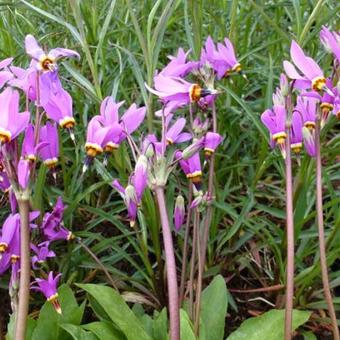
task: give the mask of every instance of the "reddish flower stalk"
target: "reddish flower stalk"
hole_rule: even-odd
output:
[[[316,200],[317,218],[319,241],[320,262],[321,268],[323,286],[324,290],[324,294],[327,304],[328,308],[328,312],[331,319],[333,332],[333,336],[335,340],[339,340],[339,330],[336,316],[333,304],[330,288],[328,274],[326,253],[325,238],[324,233],[323,212],[322,189],[322,171],[320,139],[320,118],[318,114],[315,129],[315,137],[316,159]]]
[[[19,294],[19,300],[17,313],[16,317],[15,334],[15,340],[25,340],[26,329],[27,323],[27,319],[29,308],[30,282],[30,244],[29,209],[29,201],[26,199],[19,198],[18,203],[20,218],[20,271]]]
[[[164,187],[160,186],[155,186],[155,192],[158,204],[161,222],[164,247],[165,253],[167,273],[168,293],[169,307],[170,329],[170,340],[180,340],[180,329],[179,306],[177,279],[175,257],[172,238],[166,206],[164,191]]]
[[[286,218],[287,250],[286,284],[285,319],[285,340],[289,340],[292,339],[292,315],[293,307],[294,285],[294,226],[293,203],[292,176],[292,163],[291,158],[290,135],[290,122],[289,119],[286,125],[286,157],[285,161],[286,175]],[[287,111],[290,111],[289,107]]]

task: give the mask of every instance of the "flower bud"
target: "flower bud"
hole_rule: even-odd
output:
[[[182,195],[178,195],[176,199],[175,207],[174,212],[174,223],[176,231],[179,231],[182,226],[184,222],[185,214],[185,210],[184,199]]]

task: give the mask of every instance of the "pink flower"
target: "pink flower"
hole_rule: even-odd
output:
[[[37,284],[35,286],[31,286],[31,289],[37,290],[44,294],[48,302],[52,303],[57,313],[61,314],[62,312],[61,307],[58,300],[57,286],[59,279],[61,275],[60,273],[53,277],[53,273],[52,270],[49,274],[47,279],[43,279],[37,278],[35,282],[31,283],[33,284]]]

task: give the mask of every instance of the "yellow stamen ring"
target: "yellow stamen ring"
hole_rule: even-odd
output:
[[[202,88],[197,84],[193,84],[189,89],[189,93],[190,101],[193,102],[198,102],[201,97]]]
[[[11,138],[11,132],[0,127],[0,142],[3,144],[9,142],[10,142]]]
[[[49,169],[53,169],[56,165],[58,163],[58,159],[54,157],[55,158],[46,159],[44,162],[44,163]]]
[[[321,77],[317,77],[312,80],[312,89],[314,90],[321,91],[325,85],[326,84],[326,80],[325,78],[320,76]]]
[[[315,122],[311,121],[308,121],[304,123],[304,126],[310,130],[316,129],[315,128]]]
[[[89,157],[95,157],[99,154],[103,153],[103,148],[99,145],[95,143],[91,143],[89,142],[85,144],[85,148],[86,152]]]
[[[287,136],[285,132],[277,132],[279,133],[275,133],[272,137],[273,140],[278,144],[284,144],[284,142]]]
[[[61,127],[62,128],[70,129],[74,127],[75,123],[75,119],[72,117],[65,117],[60,120],[59,119],[59,124]]]
[[[113,151],[118,149],[119,147],[119,145],[113,142],[109,142],[105,145],[104,150],[106,152],[112,153]]]
[[[242,67],[240,63],[238,63],[234,65],[232,69],[232,71],[236,72],[240,72],[242,69]]]

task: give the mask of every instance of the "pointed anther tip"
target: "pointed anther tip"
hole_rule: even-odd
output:
[[[86,164],[84,164],[82,168],[82,174],[84,174],[88,169],[88,165]]]

